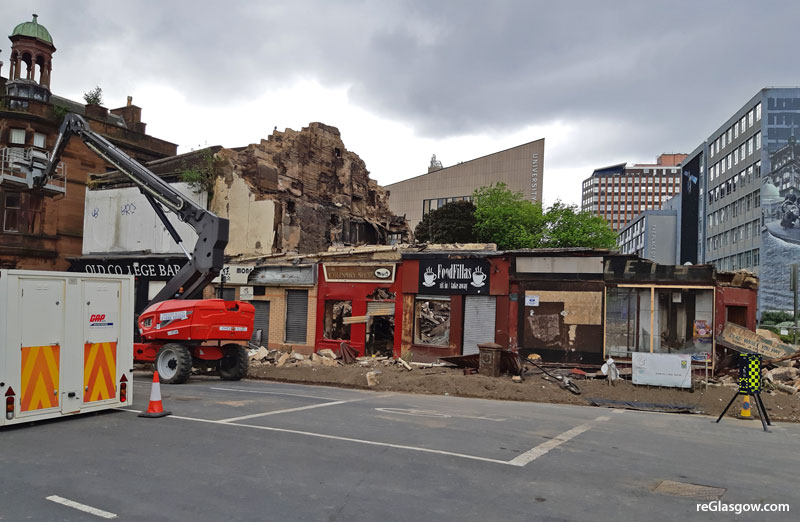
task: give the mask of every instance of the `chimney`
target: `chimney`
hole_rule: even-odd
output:
[[[140,133],[145,134],[146,123],[141,122],[141,108],[132,104],[133,100],[132,96],[127,96],[127,102],[126,106],[114,109],[111,110],[111,113],[122,117],[129,129]]]

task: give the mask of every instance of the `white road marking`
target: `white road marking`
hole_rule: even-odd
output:
[[[298,435],[350,442],[358,443],[368,445],[400,449],[458,457],[468,459],[507,465],[521,466],[518,464],[513,464],[507,461],[471,455],[419,447],[410,446],[387,443],[325,434],[295,430],[263,426],[233,423],[227,422],[177,416],[172,415],[171,418],[200,422],[254,429]]]
[[[585,423],[560,434],[551,439],[512,459],[509,464],[517,466],[524,466],[555,448],[592,428],[591,424]]]
[[[608,416],[600,416],[596,418],[595,417],[594,421],[608,421],[612,418]]]
[[[242,416],[220,420],[217,422],[224,423],[231,423],[237,421],[273,415],[293,412],[306,410],[330,406],[356,402],[366,400],[366,398],[361,399],[347,400],[310,405],[300,407],[278,410]]]
[[[340,400],[335,398],[310,395],[300,394],[281,392],[267,391],[257,390],[248,390],[231,388],[217,387],[210,387],[210,389],[215,390],[248,393],[262,394],[277,395],[299,397],[333,401]]]
[[[80,503],[56,495],[52,495],[45,498],[48,500],[57,503],[106,519],[113,519],[118,518],[116,514],[112,513]]]
[[[484,420],[502,422],[506,420],[502,418],[495,418],[479,416],[474,416],[442,413],[432,410],[423,410],[396,408],[375,408],[376,411],[380,411],[386,413],[390,413],[402,415],[448,418],[462,418]]]

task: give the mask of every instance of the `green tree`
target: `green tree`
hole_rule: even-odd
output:
[[[95,88],[83,94],[84,101],[88,105],[102,105],[103,100],[102,95],[102,91],[101,87],[97,86]]]
[[[547,223],[547,238],[545,242],[547,247],[555,248],[574,247],[607,248],[615,248],[617,235],[604,219],[585,211],[579,211],[575,205],[568,205],[558,201],[545,211],[545,219]]]
[[[415,237],[418,242],[443,243],[469,243],[477,241],[473,229],[475,222],[475,207],[470,201],[456,201],[447,204],[425,215],[415,229]]]
[[[495,243],[501,250],[524,248],[535,248],[540,246],[544,238],[545,222],[541,205],[532,203],[524,199],[522,193],[510,191],[504,183],[498,183],[477,189],[472,196],[476,207],[475,214],[476,221],[474,229],[478,241]]]
[[[496,243],[499,249],[584,247],[601,248],[614,248],[616,241],[616,235],[604,220],[587,212],[578,211],[575,206],[557,202],[545,211],[540,203],[533,203],[525,199],[522,193],[510,191],[504,183],[498,183],[476,190],[474,194],[476,222],[474,228],[478,241]]]

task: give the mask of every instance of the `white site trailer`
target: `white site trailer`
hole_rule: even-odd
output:
[[[133,276],[16,270],[0,270],[0,398],[3,404],[2,426],[102,410],[132,404],[132,391],[134,306]]]

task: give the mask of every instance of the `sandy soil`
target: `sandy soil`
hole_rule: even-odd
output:
[[[512,382],[510,375],[494,378],[476,374],[466,375],[461,369],[441,368],[415,368],[410,372],[389,361],[370,361],[370,367],[357,364],[336,367],[314,366],[295,366],[277,367],[271,364],[250,363],[249,378],[288,382],[325,385],[398,392],[446,395],[491,399],[589,405],[589,399],[594,398],[689,406],[694,410],[718,416],[736,391],[735,387],[711,386],[705,391],[699,383],[694,391],[633,385],[630,381],[622,380],[612,387],[604,380],[592,379],[575,381],[581,389],[581,395],[575,395],[561,388],[556,381],[546,380],[540,375],[528,375],[522,383]],[[790,395],[780,392],[765,392],[762,397],[772,420],[800,422],[800,395]],[[367,385],[366,373],[379,370],[378,384],[372,388]],[[738,398],[727,414],[732,416],[739,413],[741,402]],[[752,410],[755,418],[756,413],[754,404]]]

